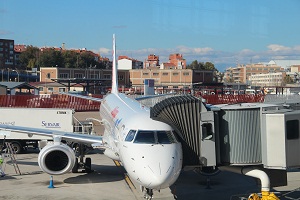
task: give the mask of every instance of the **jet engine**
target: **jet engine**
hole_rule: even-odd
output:
[[[58,144],[49,144],[42,149],[39,154],[38,159],[38,163],[41,169],[45,172],[52,175],[60,175],[68,172],[73,168],[75,164],[76,158],[74,151],[68,146],[62,143]]]

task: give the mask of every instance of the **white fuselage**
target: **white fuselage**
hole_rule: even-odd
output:
[[[115,94],[113,93],[104,98],[101,104],[100,110],[100,114],[104,123],[105,131],[103,141],[107,148],[104,153],[113,159],[117,159],[121,161],[123,165],[130,177],[144,187],[152,189],[162,189],[170,186],[176,181],[180,173],[182,165],[182,149],[181,145],[174,136],[172,128],[167,124],[157,121],[151,119],[149,108],[143,106],[138,102],[129,98],[125,95],[119,93]]]

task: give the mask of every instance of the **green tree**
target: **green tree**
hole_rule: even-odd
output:
[[[63,52],[62,51],[63,62],[63,66],[66,68],[76,68],[77,66],[77,62],[80,56],[79,53],[77,53],[73,51],[68,50]]]
[[[38,47],[28,46],[27,46],[25,51],[20,54],[20,61],[21,65],[26,67],[27,69],[31,69],[39,65],[39,55],[40,51]]]
[[[209,62],[205,62],[204,67],[203,69],[208,70],[218,71],[215,67],[213,63]]]
[[[288,75],[286,75],[283,80],[283,83],[286,84],[290,84],[294,83],[293,79]]]
[[[62,53],[59,51],[57,51],[53,48],[48,48],[50,49],[46,49],[41,53],[40,58],[40,66],[45,67],[52,67],[56,66],[60,67],[64,67],[63,64],[64,64],[63,61]]]

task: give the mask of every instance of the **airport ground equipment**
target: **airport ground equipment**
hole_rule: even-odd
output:
[[[16,126],[21,126],[37,128],[41,128],[50,130],[54,130],[89,134],[93,132],[93,123],[86,121],[80,121],[74,116],[75,114],[74,110],[70,109],[66,109],[60,108],[56,109],[50,108],[49,109],[45,108],[0,108],[0,124]],[[11,143],[17,154],[24,150],[28,147],[41,148],[46,145],[48,140],[52,141],[52,137],[48,137],[39,135],[29,134],[24,134],[16,132],[8,131],[0,131],[0,150],[3,143],[7,142]],[[77,145],[75,144],[71,144],[72,146]]]
[[[160,101],[151,107],[151,118],[167,123],[173,127],[183,145],[184,163],[184,167],[197,167],[201,170],[214,172],[214,169],[222,167],[226,169],[240,168],[240,171],[252,169],[243,174],[253,176],[262,180],[267,176],[270,181],[267,188],[261,188],[263,195],[262,199],[270,198],[274,195],[268,192],[271,187],[287,185],[287,176],[286,169],[300,167],[300,139],[299,135],[300,125],[300,111],[288,109],[281,105],[258,103],[243,103],[230,105],[226,104],[214,106],[206,105],[202,100],[192,96],[185,95],[171,97]]]
[[[16,154],[14,149],[11,143],[7,142],[5,142],[5,145],[6,147],[3,154],[1,155],[2,163],[0,163],[0,173],[3,175],[5,175],[5,168],[7,163],[7,159],[11,158],[10,159],[11,163],[14,168],[14,169],[16,173],[17,174],[21,175],[21,173],[18,165],[16,159],[15,154]]]

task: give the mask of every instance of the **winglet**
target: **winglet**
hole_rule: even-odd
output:
[[[113,34],[113,58],[112,73],[112,88],[111,93],[118,93],[118,77],[117,72],[116,57],[116,49],[115,34]]]

